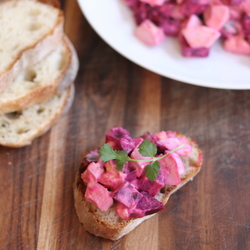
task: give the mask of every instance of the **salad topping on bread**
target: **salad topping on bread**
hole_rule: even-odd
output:
[[[164,210],[164,203],[158,200],[155,196],[160,193],[162,188],[167,185],[177,185],[181,183],[181,175],[186,173],[185,166],[181,157],[189,157],[192,151],[192,147],[186,137],[182,136],[178,136],[178,133],[173,131],[164,131],[154,134],[146,133],[141,137],[133,139],[128,131],[120,127],[113,127],[106,135],[106,144],[98,150],[94,150],[87,155],[82,165],[83,172],[81,174],[81,178],[86,186],[86,190],[84,196],[86,200],[92,203],[102,211],[106,211],[110,208],[115,205],[116,214],[122,219],[133,218],[138,218]]]

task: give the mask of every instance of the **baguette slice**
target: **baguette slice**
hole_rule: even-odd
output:
[[[35,64],[39,62],[60,44],[63,34],[64,17],[62,11],[58,8],[53,7],[52,5],[46,4],[33,0],[8,0],[0,3],[0,28],[1,32],[0,41],[0,91],[5,90],[9,85],[19,74],[24,69],[29,65]]]
[[[116,215],[115,206],[112,206],[108,211],[104,212],[99,209],[93,204],[85,200],[84,195],[86,187],[80,176],[81,173],[78,173],[74,185],[74,198],[76,211],[79,219],[85,229],[89,232],[95,235],[112,240],[116,240],[127,234],[131,231],[137,226],[145,220],[155,215],[155,214],[150,215],[140,218],[122,219]],[[193,150],[189,157],[182,157],[186,171],[181,177],[181,183],[178,185],[168,185],[164,187],[162,191],[158,194],[156,198],[160,201],[166,204],[171,194],[172,194],[184,185],[194,177],[200,170],[202,163],[202,153],[198,146],[196,142],[189,138],[188,139],[191,146],[192,144]],[[183,136],[180,132],[178,136]]]
[[[75,49],[66,36],[65,35],[60,45],[56,50],[52,52],[36,65],[28,67],[15,79],[5,91],[0,93],[0,114],[12,112],[17,110],[21,110],[50,98],[55,94],[59,94],[71,84],[75,79],[78,70],[79,64]]]
[[[23,110],[11,113],[8,113],[0,116],[0,145],[11,147],[20,147],[25,146],[31,144],[32,140],[38,137],[48,131],[52,126],[59,118],[59,117],[68,112],[73,102],[74,96],[74,84],[71,84],[62,94],[58,94],[47,100]]]

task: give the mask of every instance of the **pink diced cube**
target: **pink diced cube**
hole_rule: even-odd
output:
[[[185,17],[182,12],[181,13],[180,6],[178,5],[174,5],[174,6],[171,13],[171,17],[176,20],[184,20],[185,18]]]
[[[247,1],[243,1],[241,4],[241,6],[240,6],[243,11],[247,14],[250,14],[250,1],[248,0]]]
[[[107,211],[113,204],[113,199],[110,194],[110,193],[107,188],[98,183],[92,183],[94,182],[88,184],[85,194],[86,201],[87,200],[91,202],[97,206],[101,211]]]
[[[100,166],[100,164],[93,162],[89,164],[87,168],[81,175],[82,180],[83,180],[86,185],[90,182],[97,182],[102,173],[104,172],[103,167]]]
[[[142,2],[150,4],[152,6],[161,5],[166,1],[164,0],[139,0]]]
[[[198,16],[193,14],[194,15],[192,15],[189,17],[184,25],[185,28],[193,27],[202,26],[202,22]]]
[[[189,45],[193,48],[198,48],[202,47],[206,48],[210,48],[214,43],[220,36],[220,32],[211,28],[204,26],[199,26],[195,27],[191,27],[185,28],[182,30],[182,34]]]
[[[102,173],[99,177],[98,181],[106,187],[111,189],[113,191],[117,190],[119,188],[124,184],[125,180],[126,174],[125,174],[117,169],[115,162],[116,161],[111,160],[111,161],[106,162],[104,166],[105,168],[105,172]]]
[[[158,27],[153,23],[149,20],[148,19],[144,21],[137,27],[137,28],[135,32],[135,36],[139,39],[144,43],[150,46],[157,45],[161,43],[165,38],[164,30]]]
[[[179,166],[178,167],[178,163],[173,155],[174,154],[169,154],[169,155],[159,160],[160,164],[160,169],[162,172],[166,177],[165,184],[168,185],[176,185],[180,184],[181,181],[179,171],[178,169],[180,168],[181,169],[183,167]]]
[[[135,187],[135,186],[127,182],[128,183],[125,183],[123,187],[115,194],[114,199],[118,201],[127,207],[130,208],[134,207],[142,197],[142,195]]]
[[[229,7],[224,5],[216,5],[212,6],[209,6],[203,13],[204,21],[207,26],[214,29],[219,30],[222,28],[229,19],[230,15]]]
[[[230,52],[238,54],[246,55],[250,55],[250,44],[241,36],[232,36],[225,40],[223,46],[224,44],[224,49]]]
[[[129,208],[128,208],[124,205],[122,203],[118,203],[116,207],[116,212],[119,217],[123,219],[128,219],[130,215],[130,211]]]

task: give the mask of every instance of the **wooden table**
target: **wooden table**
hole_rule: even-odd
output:
[[[187,84],[163,77],[142,68],[129,61],[112,49],[95,33],[82,14],[75,0],[63,0],[61,6],[66,15],[65,31],[75,46],[80,60],[80,69],[75,83],[76,89],[76,96],[70,112],[48,132],[27,147],[16,149],[0,147],[0,206],[1,210],[0,225],[0,249],[97,249],[144,249],[168,249],[209,249],[213,250],[226,249],[243,250],[250,248],[250,91],[238,91],[211,89]],[[196,178],[172,196],[163,211],[142,224],[131,233],[115,242],[93,236],[85,231],[79,222],[74,209],[72,186],[76,172],[86,152],[103,144],[105,133],[115,125],[122,126],[130,131],[133,136],[139,136],[145,131],[157,132],[161,130],[178,130],[196,140],[204,152],[204,162],[202,170]]]

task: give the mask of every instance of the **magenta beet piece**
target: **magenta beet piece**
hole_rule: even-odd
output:
[[[199,15],[200,14],[206,9],[208,5],[206,4],[201,4],[196,0],[185,0],[181,3],[180,8],[180,10],[182,14],[188,17],[192,15],[193,14]]]
[[[165,35],[170,36],[177,36],[179,34],[181,27],[182,22],[179,20],[175,20],[171,18],[167,18],[169,19],[166,19],[162,22],[160,26],[164,31]]]
[[[249,14],[245,14],[242,19],[242,25],[244,33],[246,36],[249,36],[250,32],[250,16]]]
[[[120,150],[124,150],[128,152],[129,153],[135,147],[135,143],[130,134],[128,131],[120,127],[113,127],[106,135],[106,143],[110,144],[113,148],[113,149]]]
[[[117,192],[113,198],[118,201],[124,205],[129,208],[133,208],[139,201],[142,197],[143,195],[139,192],[137,190],[134,186],[129,183],[125,183],[125,185]]]
[[[137,169],[129,162],[127,162],[126,164],[125,162],[122,172],[126,174],[125,180],[129,182],[134,181],[132,180],[136,179],[137,175]]]
[[[244,1],[242,0],[223,0],[221,1],[227,5],[233,5],[231,6],[239,5]]]
[[[164,208],[164,204],[156,199],[150,196],[145,193],[141,193],[143,194],[143,196],[139,201],[135,208],[130,215],[131,218],[135,218],[142,217],[146,215],[149,215],[163,210]]]
[[[181,37],[180,41],[181,45],[182,55],[185,57],[200,57],[200,58],[204,57],[208,57],[210,49],[208,48],[203,47],[199,48],[191,48],[187,43],[183,37]]]
[[[169,19],[172,13],[174,6],[173,4],[167,3],[159,6],[151,7],[151,8],[148,12],[148,19],[150,20],[157,25],[160,26],[160,24],[164,22],[167,19]]]
[[[177,185],[181,183],[181,180],[180,175],[178,169],[178,163],[175,158],[175,157],[172,156],[172,154],[170,154],[165,157],[159,160],[160,164],[160,169],[165,176],[166,177],[165,181],[165,185]]]
[[[153,197],[158,194],[161,188],[164,187],[165,183],[166,177],[163,175],[161,170],[159,170],[159,173],[156,180],[154,181],[149,180],[146,176],[144,176],[138,179],[138,191],[147,193],[149,196]]]
[[[151,8],[149,4],[144,4],[146,3],[139,2],[136,6],[135,5],[133,9],[134,17],[135,21],[137,25],[140,25],[144,20],[148,19],[148,14]]]

